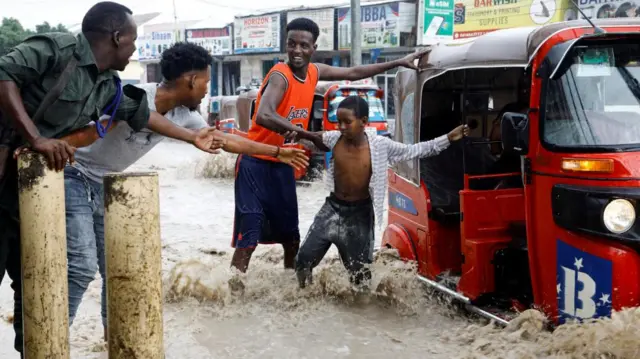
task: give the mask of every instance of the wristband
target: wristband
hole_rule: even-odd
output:
[[[280,151],[280,147],[278,146],[276,146],[276,154],[273,156],[277,158],[279,155]]]

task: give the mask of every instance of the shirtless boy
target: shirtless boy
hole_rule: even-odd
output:
[[[381,224],[383,204],[387,182],[387,171],[388,165],[417,158],[435,156],[448,147],[451,141],[458,141],[469,132],[467,125],[461,125],[447,134],[430,141],[409,145],[396,142],[383,136],[378,136],[374,133],[365,133],[369,111],[369,106],[364,98],[357,96],[349,96],[339,104],[337,112],[339,131],[329,131],[322,134],[324,145],[333,150],[333,155],[327,178],[327,184],[331,192],[325,203],[317,215],[296,257],[296,271],[300,287],[304,288],[311,279],[312,269],[317,266],[332,244],[336,245],[343,263],[350,274],[350,281],[357,287],[366,287],[371,278],[371,273],[367,266],[373,262],[374,222]]]

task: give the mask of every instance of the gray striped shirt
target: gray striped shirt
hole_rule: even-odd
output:
[[[369,186],[369,190],[373,203],[376,219],[378,226],[382,225],[384,202],[385,195],[387,188],[387,172],[389,165],[417,158],[435,156],[448,147],[450,143],[446,134],[433,140],[410,145],[405,144],[394,141],[386,137],[377,135],[374,128],[367,128],[366,134],[368,139],[371,157],[372,175]],[[332,150],[335,145],[341,137],[340,131],[328,131],[323,133],[323,143]],[[331,158],[331,162],[326,176],[325,183],[329,191],[334,192],[334,167],[333,158]]]

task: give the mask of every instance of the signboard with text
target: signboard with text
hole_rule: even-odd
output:
[[[623,0],[578,0],[577,2],[579,7],[585,14],[588,18],[593,19],[631,17],[640,17],[640,10],[639,3],[635,1]],[[578,13],[572,9],[567,11],[570,14],[567,14],[568,20],[578,19]]]
[[[176,42],[176,36],[174,32],[170,31],[163,31],[159,32],[151,32],[150,34],[139,36],[136,41],[138,60],[146,60],[159,59],[163,51],[167,49]]]
[[[455,0],[454,9],[454,31],[453,38],[458,39],[474,37],[493,31],[501,29],[542,25],[563,20],[565,9],[569,8],[569,0]]]
[[[307,10],[295,11],[291,11],[287,13],[287,23],[297,18],[303,17],[308,18],[317,23],[320,30],[320,34],[316,43],[318,46],[317,50],[322,51],[329,51],[334,50],[334,11],[333,7],[328,9]]]
[[[252,17],[236,18],[234,22],[234,54],[257,53],[268,53],[272,52],[277,53],[281,52],[280,40],[281,38],[281,15],[278,13]]]
[[[454,0],[420,0],[418,9],[419,13],[418,24],[418,45],[430,45],[442,40],[449,40],[453,39],[454,21]]]
[[[210,54],[214,56],[229,55],[232,53],[231,36],[231,31],[230,26],[222,28],[198,29],[190,29],[186,30],[186,38],[187,42],[194,43],[199,45],[208,50]]]
[[[384,48],[404,46],[411,46],[411,44],[404,44],[402,40],[411,34],[415,24],[416,7],[414,3],[396,2],[391,3],[370,5],[362,5],[361,10],[361,21],[362,49]],[[351,11],[349,7],[337,8],[338,24],[338,48],[341,50],[351,49]]]

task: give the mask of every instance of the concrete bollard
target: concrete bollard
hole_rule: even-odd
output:
[[[106,271],[107,286],[108,350],[110,359],[131,359],[135,358],[156,359],[164,359],[161,263],[161,245],[159,215],[159,187],[157,173],[109,173],[104,178],[105,233]]]
[[[67,247],[65,214],[64,173],[48,169],[45,158],[40,154],[26,151],[18,156],[18,177],[21,248],[24,349],[25,358],[30,359],[58,358],[65,359],[70,358],[69,345],[68,294],[67,269]]]

